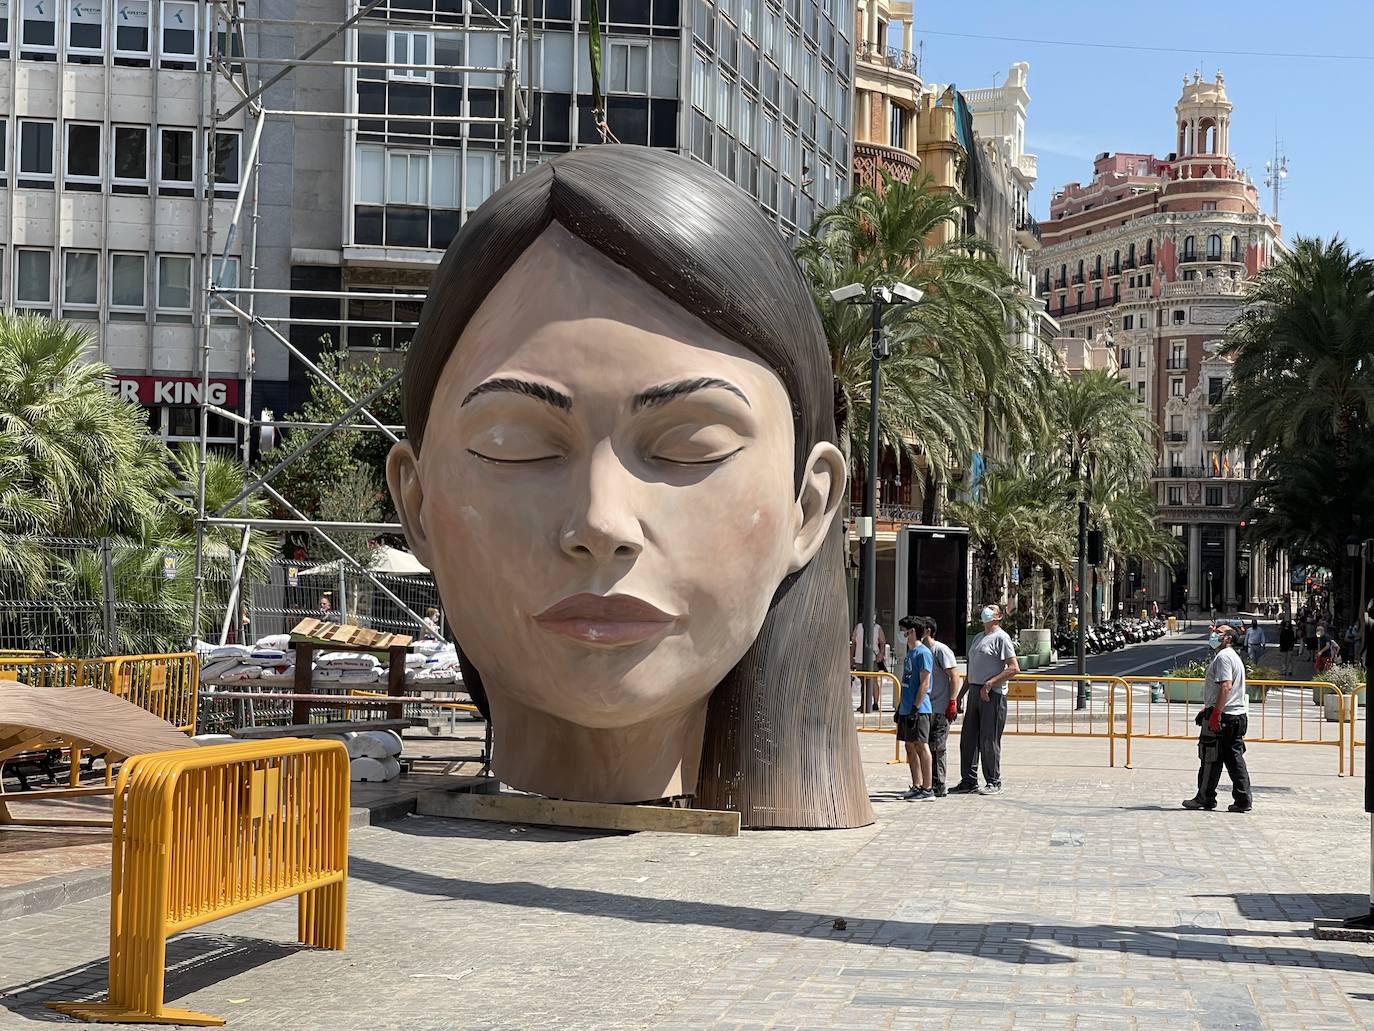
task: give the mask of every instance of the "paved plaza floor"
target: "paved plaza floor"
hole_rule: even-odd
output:
[[[1354,913],[1368,904],[1369,822],[1360,805],[1362,780],[1336,778],[1327,748],[1255,745],[1249,752],[1258,800],[1253,814],[1191,813],[1177,807],[1193,786],[1196,753],[1182,741],[1138,743],[1135,770],[1106,768],[1106,742],[1020,738],[1007,741],[1004,795],[908,803],[897,798],[908,782],[886,736],[861,735],[878,821],[869,828],[838,832],[755,832],[731,839],[656,834],[606,835],[412,817],[353,833],[346,952],[328,953],[294,947],[295,904],[280,903],[212,924],[172,943],[167,998],[178,1006],[219,1014],[244,1031],[276,1029],[692,1029],[1120,1028],[1124,1029],[1355,1028],[1374,1026],[1374,946],[1314,940],[1313,917]],[[71,1022],[42,1008],[45,1001],[96,997],[105,988],[108,903],[102,898],[0,922],[0,1028]]]

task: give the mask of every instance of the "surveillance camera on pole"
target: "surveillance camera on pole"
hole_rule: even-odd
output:
[[[867,291],[866,285],[862,283],[853,283],[829,292],[830,299],[835,303],[842,303],[857,302],[866,297]]]

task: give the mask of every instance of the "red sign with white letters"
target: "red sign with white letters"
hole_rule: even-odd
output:
[[[195,406],[202,402],[202,383],[199,377],[176,377],[115,375],[111,392],[124,399],[151,406],[167,405],[180,406]],[[210,379],[208,393],[204,398],[208,403],[233,410],[238,406],[240,381],[235,379]]]

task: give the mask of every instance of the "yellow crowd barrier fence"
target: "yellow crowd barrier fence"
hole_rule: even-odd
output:
[[[223,1018],[163,1005],[167,938],[220,918],[295,895],[298,900],[298,938],[305,945],[342,950],[344,943],[350,760],[339,741],[278,739],[175,750],[132,757],[121,769],[115,792],[111,889],[109,989],[106,1003],[49,1003],[53,1009],[78,1019],[101,1022],[222,1026]]]
[[[887,764],[891,765],[904,761],[900,742],[895,742],[895,724],[892,718],[900,702],[901,681],[892,673],[881,671],[850,670],[850,676],[860,681],[860,710],[856,728],[860,733],[894,733],[894,759]],[[885,717],[882,708],[882,690],[885,683],[891,684],[891,706]],[[877,709],[869,708],[870,688],[874,683],[877,687]]]
[[[1201,678],[1043,674],[1019,674],[1008,686],[1006,735],[1095,738],[1107,740],[1109,765],[1115,765],[1118,740],[1123,744],[1125,767],[1132,767],[1134,741],[1142,739],[1195,740],[1199,732],[1194,720],[1202,705],[1204,682]],[[1248,680],[1249,714],[1246,742],[1261,744],[1302,744],[1332,747],[1337,752],[1339,777],[1355,770],[1355,746],[1364,744],[1357,732],[1356,700],[1338,686],[1324,681]],[[859,732],[895,732],[889,717],[886,723],[878,713],[858,717]],[[900,684],[890,674],[851,672],[852,677],[886,677],[894,681],[894,712]],[[896,745],[896,759],[901,759],[900,744]]]

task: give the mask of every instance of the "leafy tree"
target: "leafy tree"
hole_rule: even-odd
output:
[[[1249,536],[1288,549],[1293,562],[1330,567],[1336,585],[1344,584],[1348,562],[1344,542],[1348,535],[1374,536],[1370,487],[1374,464],[1369,434],[1374,425],[1374,262],[1352,251],[1340,239],[1298,238],[1290,252],[1259,273],[1249,289],[1246,312],[1231,327],[1224,352],[1235,360],[1230,389],[1222,405],[1228,446],[1248,446],[1259,453],[1260,482],[1251,515],[1261,514]],[[1338,587],[1333,593],[1339,615],[1346,609],[1346,592]]]
[[[322,519],[325,500],[360,467],[369,470],[374,484],[385,485],[385,461],[393,441],[381,431],[335,430],[273,479],[275,488],[308,516]],[[316,363],[355,398],[361,399],[395,374],[396,368],[377,357],[365,358],[350,355],[346,348],[326,348]],[[313,377],[310,397],[297,414],[300,422],[330,423],[339,418],[351,405],[320,377]],[[261,456],[258,464],[263,472],[317,433],[314,429],[286,429],[277,448]],[[366,406],[383,424],[394,425],[402,423],[399,382]],[[396,521],[395,510],[388,493],[379,487],[378,521]],[[350,425],[366,424],[361,415],[345,420]],[[357,522],[356,511],[350,518]]]
[[[882,447],[906,455],[925,475],[924,494],[931,513],[952,466],[985,447],[994,427],[1016,445],[1034,436],[1044,421],[1037,397],[1048,378],[1044,367],[1014,344],[1011,331],[1026,317],[1027,301],[1022,290],[984,243],[960,234],[946,244],[938,242],[948,227],[959,227],[967,204],[955,194],[934,190],[928,177],[904,184],[886,177],[881,189],[862,188],[821,214],[798,250],[825,328],[843,410],[847,412],[846,456],[866,462],[869,403],[870,316],[866,306],[832,303],[829,291],[856,281],[872,286],[902,282],[923,291],[920,304],[892,306],[884,313],[884,330],[892,355],[883,365],[879,404],[879,438]]]

